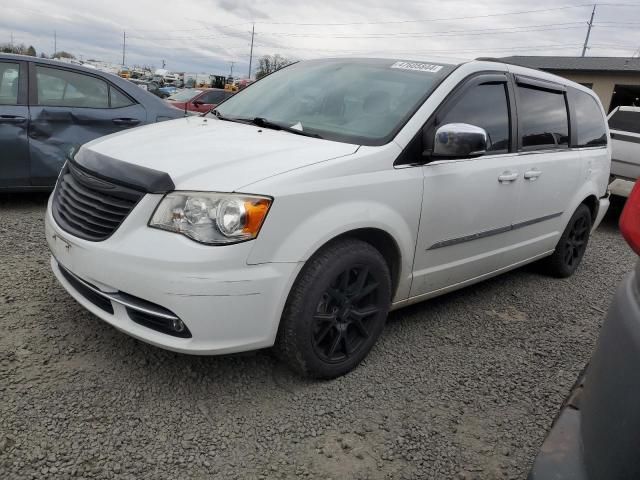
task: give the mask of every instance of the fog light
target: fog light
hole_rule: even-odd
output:
[[[179,319],[174,319],[173,318],[172,323],[173,330],[179,333],[185,331],[186,327],[183,322]]]

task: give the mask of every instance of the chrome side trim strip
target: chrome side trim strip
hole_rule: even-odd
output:
[[[134,310],[151,315],[171,320],[178,320],[179,317],[162,312],[152,308],[140,306],[130,299],[126,298],[123,294],[117,293],[109,293],[103,292],[97,288],[66,269],[64,269],[67,273],[80,283],[93,292],[109,300],[117,303]],[[58,268],[65,268],[61,266],[58,261]]]
[[[438,242],[427,248],[426,250],[432,250],[442,248],[496,235],[510,231],[526,227],[538,223],[553,219],[560,216],[564,213],[562,212],[552,214],[507,226],[497,228],[464,236]]]

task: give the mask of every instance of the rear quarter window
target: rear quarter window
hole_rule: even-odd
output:
[[[575,115],[576,138],[573,146],[580,147],[603,146],[607,144],[606,123],[602,112],[595,99],[591,95],[575,89],[572,93],[572,98]]]

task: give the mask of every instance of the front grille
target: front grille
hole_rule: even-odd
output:
[[[112,235],[142,197],[144,193],[95,176],[68,161],[60,176],[54,193],[52,210],[55,220],[62,229],[77,237],[92,241],[102,241]]]
[[[58,263],[59,270],[64,277],[72,286],[76,290],[88,300],[99,308],[110,314],[115,314],[110,300],[96,293],[79,281],[63,267]]]

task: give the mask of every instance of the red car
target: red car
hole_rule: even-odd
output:
[[[205,113],[216,107],[217,105],[231,96],[235,93],[227,90],[211,88],[204,89],[186,89],[178,92],[165,99],[170,105],[181,110],[186,110],[194,112]]]

